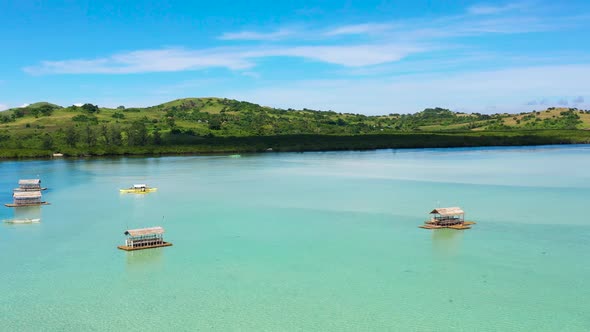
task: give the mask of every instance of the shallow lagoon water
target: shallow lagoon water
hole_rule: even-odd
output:
[[[590,197],[590,146],[552,147],[386,150],[363,152],[283,153],[244,155],[240,158],[209,156],[0,162],[0,201],[9,202],[17,179],[40,176],[49,190],[43,193],[49,206],[0,210],[0,219],[19,217],[42,217],[41,225],[0,225],[0,326],[6,330],[238,330],[267,331],[290,330],[347,331],[375,330],[590,331],[590,219],[587,214]],[[119,251],[124,229],[162,225],[173,247],[133,252]],[[417,229],[434,206],[463,206],[467,219],[479,222],[469,231]],[[159,188],[156,193],[145,195],[119,194],[118,189],[144,182]]]

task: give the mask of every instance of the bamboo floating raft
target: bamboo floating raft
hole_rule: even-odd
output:
[[[28,189],[22,188],[18,187],[20,188],[15,188],[14,187],[13,192],[22,192],[39,191],[44,191],[48,189],[49,188],[43,187],[42,187],[38,189]]]
[[[172,246],[172,243],[163,241],[163,237],[164,229],[159,226],[156,227],[128,230],[123,233],[128,236],[125,245],[118,246],[117,248],[122,250],[129,251],[140,250],[154,248]]]
[[[41,201],[42,196],[40,191],[18,191],[13,193],[13,203],[4,204],[7,207],[20,207],[31,206],[48,205],[49,203],[45,201]]]
[[[156,245],[148,245],[140,247],[132,247],[124,245],[118,246],[117,248],[122,250],[129,251],[141,250],[146,249],[163,247],[170,246],[174,245],[173,244],[168,242],[163,242],[163,243]]]
[[[423,225],[417,226],[424,229],[437,229],[448,228],[457,230],[461,230],[470,229],[472,225],[477,224],[472,221],[465,221],[464,218],[465,213],[461,208],[457,207],[451,207],[447,208],[437,208],[429,213],[434,215],[430,220],[426,221]]]
[[[17,204],[13,203],[9,203],[3,204],[7,207],[22,207],[35,206],[46,205],[50,205],[51,203],[43,201],[42,202],[36,203],[21,203]]]
[[[419,228],[428,229],[438,229],[447,228],[459,230],[471,229],[470,225],[476,224],[475,222],[467,221],[466,221],[462,224],[452,225],[448,226],[444,226],[428,224],[418,226]]]

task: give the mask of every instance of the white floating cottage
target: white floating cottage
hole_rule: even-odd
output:
[[[472,228],[469,226],[475,224],[475,222],[469,221],[465,221],[465,212],[459,207],[448,207],[446,208],[436,208],[429,213],[433,216],[429,219],[431,220],[426,221],[424,225],[418,226],[426,229],[450,228],[459,230]]]
[[[48,188],[42,188],[41,185],[41,180],[39,179],[20,179],[18,183],[19,187],[14,189],[15,192],[36,191],[46,190]]]
[[[13,204],[5,204],[5,206],[10,207],[34,206],[50,204],[42,200],[42,195],[40,191],[28,191],[18,192],[18,191],[13,193]]]
[[[169,246],[172,246],[173,243],[165,242],[163,238],[164,230],[160,225],[155,227],[146,228],[138,229],[134,229],[125,231],[124,234],[128,236],[123,246],[118,246],[119,249],[129,251],[153,248]]]

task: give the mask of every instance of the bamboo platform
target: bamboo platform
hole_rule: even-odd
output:
[[[15,204],[11,203],[3,204],[7,207],[20,207],[35,206],[46,205],[50,205],[50,203],[46,202],[39,202],[41,203],[37,203],[21,204]]]
[[[437,225],[427,222],[423,225],[418,226],[419,228],[428,229],[439,229],[448,228],[458,230],[463,230],[472,228],[469,226],[476,224],[475,222],[471,221],[466,221],[461,224],[447,225]]]
[[[18,188],[14,188],[13,191],[16,192],[25,192],[42,191],[49,189],[45,187],[43,188],[36,188],[30,189]]]
[[[165,242],[162,244],[154,245],[138,247],[131,247],[122,245],[117,247],[119,249],[127,251],[131,251],[147,249],[154,248],[163,247],[172,246],[173,244],[169,242]]]

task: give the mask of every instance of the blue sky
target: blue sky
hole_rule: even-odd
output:
[[[554,106],[590,108],[590,2],[586,1],[414,1],[158,1],[60,1],[0,0],[0,110],[42,100],[64,105],[89,102],[103,106],[148,106],[178,98],[215,96],[239,99],[282,108],[307,108],[369,114],[414,113],[426,107],[441,106],[458,111],[490,113],[527,111]]]

